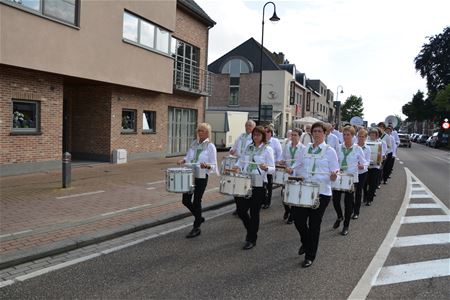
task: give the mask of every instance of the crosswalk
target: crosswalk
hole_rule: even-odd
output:
[[[363,276],[349,297],[349,299],[363,299],[367,297],[372,289],[383,287],[388,290],[391,285],[397,288],[399,283],[405,284],[420,280],[427,280],[450,276],[450,210],[406,167],[407,186],[403,203],[395,220],[383,243]],[[439,247],[446,250],[443,258],[442,251],[432,251],[433,247]],[[421,255],[425,248],[430,252],[424,259]],[[400,262],[407,257],[408,263]],[[407,232],[409,235],[402,235],[401,232]],[[441,232],[444,225],[445,232]],[[421,234],[412,234],[417,231]]]

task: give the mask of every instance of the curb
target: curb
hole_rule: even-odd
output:
[[[13,253],[1,256],[0,270],[42,258],[59,254],[73,250],[90,245],[99,243],[139,231],[165,224],[191,216],[191,213],[186,212],[184,213],[178,214],[162,219],[154,221],[144,221],[123,225],[118,228],[100,231],[84,236],[69,239],[53,243],[49,245],[36,247],[30,250],[20,250]],[[203,207],[202,212],[218,209],[234,203],[234,199],[226,199],[218,203]]]

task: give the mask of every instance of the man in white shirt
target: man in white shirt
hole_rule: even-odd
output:
[[[327,130],[325,138],[325,143],[334,149],[336,153],[339,151],[339,144],[340,146],[339,140],[335,135],[331,133],[332,129],[332,128],[331,124],[327,123],[325,124],[327,129]]]
[[[390,158],[388,153],[388,158],[386,162],[385,168],[383,172],[383,183],[386,184],[388,179],[389,179],[392,172],[395,161],[395,157],[394,154],[396,151],[397,146],[394,137],[390,134],[392,134],[392,127],[388,126],[385,131],[388,136],[389,134],[390,140],[391,138],[392,151],[390,156]]]
[[[306,124],[304,128],[304,131],[300,138],[300,142],[305,146],[306,146],[310,143],[313,143],[313,138],[311,132],[311,124]]]
[[[282,148],[280,143],[278,139],[273,137],[273,127],[269,126],[265,126],[264,128],[266,133],[266,137],[267,143],[273,150],[275,162],[281,161],[282,159]],[[267,174],[268,183],[267,184],[267,196],[264,203],[263,202],[262,208],[265,209],[269,208],[271,204],[272,191],[273,187],[273,178],[272,174]]]
[[[252,141],[252,132],[256,125],[256,123],[252,120],[248,120],[245,124],[245,133],[242,133],[236,140],[234,144],[230,149],[230,154],[239,157],[244,153],[246,148]]]

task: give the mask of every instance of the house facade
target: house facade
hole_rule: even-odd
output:
[[[116,1],[112,2],[68,0],[41,0],[22,2],[11,0],[0,0],[0,19],[2,30],[0,45],[0,84],[1,88],[0,103],[0,169],[2,175],[11,175],[60,167],[62,152],[71,152],[73,159],[111,161],[113,152],[118,149],[126,149],[129,160],[183,154],[194,137],[196,124],[204,119],[205,97],[211,94],[211,80],[207,70],[208,31],[215,23],[193,0],[141,1]]]

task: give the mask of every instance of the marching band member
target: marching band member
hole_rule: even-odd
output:
[[[366,204],[366,206],[370,206],[374,199],[375,193],[379,182],[380,170],[381,166],[376,164],[377,163],[371,161],[368,169],[368,173],[366,183],[364,186],[364,201]],[[387,149],[386,143],[379,138],[379,130],[376,128],[371,128],[369,131],[369,138],[366,140],[369,142],[381,142],[382,150],[381,157],[385,157]]]
[[[200,123],[197,128],[197,139],[192,142],[185,157],[177,163],[181,164],[185,163],[192,164],[202,169],[207,169],[209,173],[216,173],[218,176],[217,165],[217,151],[215,145],[209,142],[209,137],[211,133],[211,126],[207,123]],[[201,201],[208,182],[208,174],[206,174],[205,178],[195,178],[195,188],[193,193],[184,193],[182,197],[182,202],[190,211],[195,218],[193,225],[193,228],[185,238],[192,238],[201,234],[200,226],[205,220],[202,216],[202,210]],[[194,195],[194,198],[192,202],[192,195]]]
[[[296,128],[291,131],[291,140],[286,146],[283,152],[283,159],[280,163],[286,166],[286,172],[289,174],[293,174],[294,172],[293,168],[296,161],[300,161],[301,157],[302,157],[304,152],[305,146],[298,141],[300,141],[301,129]],[[284,203],[285,212],[283,218],[285,220],[287,220],[287,224],[292,224],[293,220],[293,216],[292,216],[290,207]]]
[[[305,146],[306,146],[310,143],[313,143],[313,139],[311,133],[311,126],[310,124],[306,124],[304,128],[304,132],[302,134],[300,139],[302,144]]]
[[[397,146],[394,138],[392,134],[392,127],[388,126],[385,131],[388,136],[389,136],[391,140],[392,150],[392,154],[391,156],[386,163],[385,169],[383,173],[383,183],[386,184],[388,179],[390,176],[392,172],[395,161],[395,154],[397,150]]]
[[[353,143],[353,138],[356,130],[351,126],[347,126],[343,128],[343,135],[344,143],[339,147],[337,155],[339,160],[340,168],[342,172],[353,174],[354,184],[358,183],[358,170],[363,169],[366,162],[362,148],[356,144]],[[347,236],[351,217],[354,207],[354,195],[353,191],[343,191],[333,190],[333,205],[337,214],[337,219],[333,226],[333,230],[339,227],[342,220],[344,220],[343,229],[340,235]],[[343,192],[344,194],[345,213],[343,218],[341,204],[341,196]]]
[[[342,132],[338,131],[336,125],[336,123],[333,123],[332,126],[333,129],[331,133],[335,135],[337,138],[338,136],[339,143],[342,144],[343,142],[343,137]]]
[[[245,124],[245,133],[242,133],[236,140],[234,144],[231,148],[230,150],[230,154],[235,156],[239,158],[240,157],[242,156],[245,151],[247,146],[251,143],[252,143],[252,132],[256,125],[256,123],[252,120],[247,120]],[[233,215],[237,215],[237,208],[233,213]],[[237,197],[233,197],[235,198],[235,203],[237,203]]]
[[[283,160],[282,159],[282,148],[280,143],[278,139],[273,137],[273,127],[271,126],[266,126],[264,127],[265,131],[267,140],[267,145],[271,147],[273,150],[275,162]],[[267,196],[265,201],[263,204],[262,208],[265,209],[269,208],[271,204],[272,193],[273,185],[273,178],[272,174],[267,174],[267,181],[268,179],[267,188]]]
[[[362,127],[358,132],[358,145],[362,148],[366,162],[363,169],[358,168],[358,182],[355,186],[355,205],[353,211],[352,219],[358,219],[360,211],[361,202],[362,196],[362,190],[366,183],[368,172],[368,166],[370,163],[371,153],[371,149],[366,144],[366,140],[368,135],[367,131]]]
[[[252,137],[253,143],[247,147],[243,155],[239,159],[234,169],[249,174],[262,176],[264,183],[262,187],[252,187],[252,194],[250,198],[237,198],[237,207],[238,215],[242,221],[247,231],[246,240],[243,250],[248,250],[256,246],[257,234],[259,228],[260,218],[260,212],[261,206],[264,201],[266,196],[267,176],[275,171],[273,149],[266,144],[266,132],[262,126],[256,126],[252,132]],[[248,212],[250,209],[250,215]]]
[[[384,175],[383,175],[385,171],[386,165],[392,156],[392,141],[390,136],[385,132],[386,126],[384,122],[380,122],[379,124],[378,122],[378,128],[379,128],[381,132],[380,139],[386,143],[387,149],[385,158],[380,169],[380,171],[378,183],[378,187],[380,186],[381,182],[384,177]]]
[[[339,146],[339,140],[335,135],[331,133],[332,129],[332,128],[331,124],[327,123],[325,123],[325,125],[327,129],[325,138],[325,142],[326,144],[331,146],[336,152],[337,153]]]
[[[316,257],[320,234],[320,229],[323,215],[330,201],[332,193],[331,188],[331,181],[335,181],[339,167],[337,156],[335,150],[324,142],[326,129],[324,122],[317,122],[312,125],[312,131],[314,143],[307,146],[302,160],[295,162],[299,164],[296,169],[296,173],[309,181],[315,182],[320,184],[319,196],[320,204],[317,209],[301,207],[292,207],[295,225],[299,233],[302,244],[298,252],[299,255],[305,254],[305,259],[301,265],[305,268],[310,267]]]

